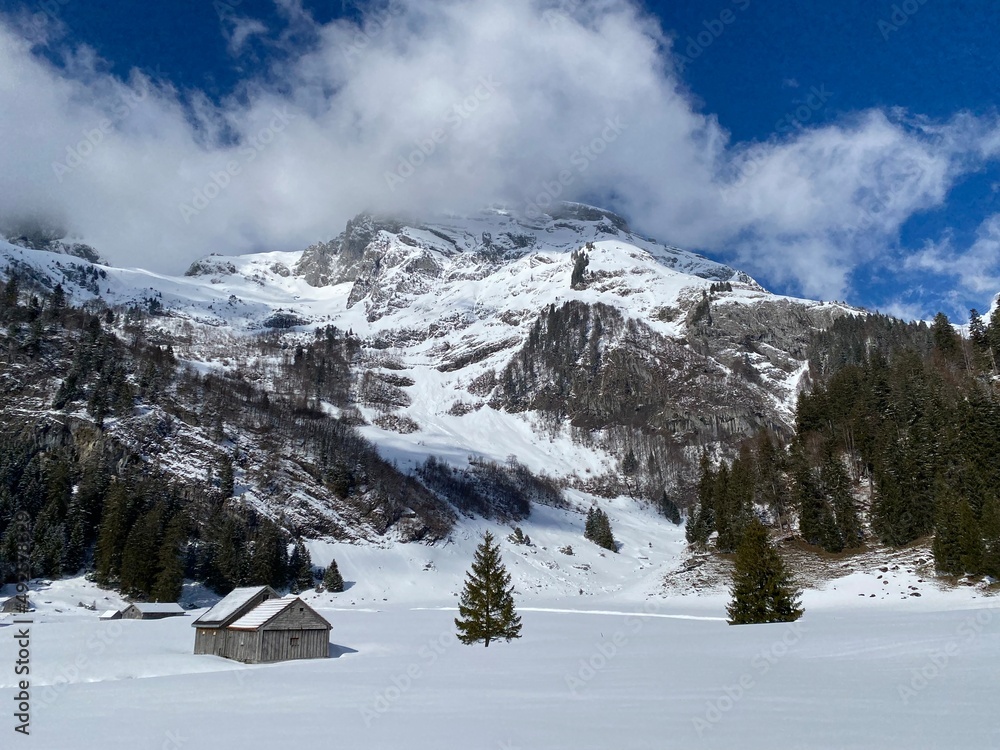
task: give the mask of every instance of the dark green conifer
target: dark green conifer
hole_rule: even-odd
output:
[[[767,530],[759,520],[754,518],[746,527],[736,553],[731,594],[733,599],[727,608],[730,624],[743,624],[785,622],[797,620],[803,614],[798,593],[793,585],[777,550],[772,546]]]
[[[588,512],[586,521],[584,537],[601,547],[613,552],[617,552],[617,545],[614,538],[609,519],[605,512],[596,506],[592,506]]]
[[[344,591],[344,581],[338,567],[336,560],[332,559],[329,564],[324,575],[323,584],[327,591],[337,593]]]
[[[459,602],[459,618],[455,619],[459,640],[467,646],[482,641],[487,648],[491,641],[502,639],[508,641],[520,637],[521,625],[520,617],[515,612],[511,578],[500,557],[499,545],[494,543],[494,536],[488,530],[478,547]]]

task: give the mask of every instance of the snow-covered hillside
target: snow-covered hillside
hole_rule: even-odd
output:
[[[405,404],[392,407],[393,420],[382,419],[386,406],[359,404],[367,424],[362,431],[390,458],[411,467],[433,453],[461,465],[471,455],[502,461],[512,454],[535,471],[584,479],[614,471],[620,459],[604,445],[570,439],[568,429],[538,429],[544,414],[507,408],[504,394],[490,393],[483,380],[501,372],[526,342],[541,313],[575,301],[589,308],[603,304],[638,326],[641,337],[635,345],[668,368],[677,368],[675,352],[664,359],[658,341],[688,347],[694,330],[704,333],[709,356],[686,366],[707,371],[728,392],[746,393],[745,413],[767,411],[766,419],[787,422],[804,366],[801,350],[811,330],[850,310],[840,305],[785,298],[768,293],[747,275],[697,255],[635,235],[613,213],[569,203],[545,221],[527,222],[495,209],[474,217],[415,224],[359,217],[341,237],[298,253],[265,253],[238,257],[208,256],[179,277],[95,265],[74,257],[0,244],[4,266],[49,287],[60,282],[75,301],[99,298],[111,306],[138,306],[161,314],[152,324],[173,336],[176,354],[202,371],[228,366],[234,336],[277,330],[291,342],[311,341],[313,329],[329,325],[356,334],[367,346],[357,371],[404,378]],[[698,419],[742,419],[734,397],[721,403],[673,405],[688,431],[698,430]],[[587,256],[585,282],[571,289],[575,253]],[[759,384],[735,377],[729,366],[745,362],[759,374]],[[700,301],[711,298],[711,328],[692,318]],[[752,352],[736,343],[750,337],[761,342]],[[624,343],[606,339],[599,344],[603,353]],[[791,331],[790,339],[772,340],[778,330]],[[709,293],[727,281],[729,291]],[[706,440],[718,439],[718,427]]]

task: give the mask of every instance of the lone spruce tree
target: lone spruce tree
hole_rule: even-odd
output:
[[[458,639],[464,644],[469,645],[482,641],[487,648],[492,640],[509,640],[520,637],[521,624],[520,617],[515,613],[511,578],[500,557],[499,547],[491,533],[487,531],[478,547],[459,602],[459,618],[455,619]]]
[[[732,600],[727,609],[730,624],[750,624],[796,621],[803,613],[797,592],[791,582],[781,557],[770,541],[767,530],[759,520],[755,518],[750,521],[736,550],[732,590]]]
[[[332,559],[324,574],[323,583],[326,590],[330,592],[337,593],[344,591],[344,581],[338,567],[336,560]]]

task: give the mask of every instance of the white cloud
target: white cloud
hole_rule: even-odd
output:
[[[176,272],[204,253],[296,248],[335,235],[352,215],[364,209],[414,212],[473,209],[499,200],[524,209],[567,170],[572,177],[560,198],[610,195],[637,228],[667,241],[728,255],[752,271],[802,292],[826,298],[845,297],[851,269],[895,242],[899,228],[914,212],[941,204],[957,177],[1000,153],[996,123],[964,115],[943,123],[913,121],[898,113],[866,112],[833,126],[812,128],[791,110],[782,137],[758,144],[734,144],[712,115],[703,113],[674,76],[669,43],[653,19],[624,0],[561,5],[572,13],[531,0],[396,0],[360,27],[343,20],[318,26],[295,0],[282,0],[281,8],[302,51],[246,83],[239,95],[216,106],[203,97],[183,106],[173,89],[135,73],[129,81],[115,80],[86,49],[76,51],[68,72],[43,62],[10,22],[0,21],[0,214],[50,213],[90,240],[113,261]],[[230,47],[238,51],[263,31],[259,21],[224,19]],[[623,125],[613,140],[601,137],[611,120]],[[90,153],[70,169],[73,151]]]
[[[925,271],[949,278],[957,290],[971,297],[992,297],[1000,287],[1000,214],[993,214],[978,227],[976,238],[969,247],[962,249],[956,247],[952,236],[947,236],[935,243],[927,242],[923,249],[907,258],[905,264],[907,269]]]
[[[230,53],[235,56],[240,54],[243,50],[246,44],[252,37],[265,35],[269,29],[260,21],[255,19],[240,18],[236,18],[229,24],[228,35],[228,49]]]

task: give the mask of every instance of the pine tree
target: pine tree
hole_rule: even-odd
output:
[[[932,546],[936,568],[943,573],[958,575],[965,572],[963,568],[961,506],[965,504],[952,487],[950,483],[939,477],[935,484],[936,517],[935,534]]]
[[[615,541],[608,516],[599,508],[592,506],[588,511],[585,529],[584,537],[601,547],[613,552],[617,552],[617,545]]]
[[[259,528],[254,538],[250,562],[250,585],[269,585],[277,589],[283,588],[288,582],[288,560],[286,543],[281,531],[274,523],[266,519],[261,519]]]
[[[715,528],[714,510],[712,505],[715,477],[707,452],[703,451],[700,460],[700,469],[696,507],[691,513],[685,533],[686,539],[690,544],[700,548],[704,548]]]
[[[574,264],[571,274],[571,288],[576,289],[583,283],[585,277],[586,269],[589,263],[589,257],[585,250],[574,250],[571,254],[571,258]]]
[[[296,590],[300,592],[310,588],[314,585],[311,556],[308,549],[301,540],[296,540],[292,554],[289,561],[289,570],[290,574],[293,578],[293,583]]]
[[[488,530],[478,547],[459,602],[459,618],[455,619],[459,640],[464,644],[469,645],[482,641],[487,648],[492,640],[503,639],[507,641],[520,637],[521,625],[520,618],[515,612],[511,576],[501,561],[499,545],[494,543],[494,536]]]
[[[153,601],[164,602],[176,602],[180,597],[183,589],[184,569],[181,560],[181,553],[187,534],[187,518],[179,513],[169,522],[160,550],[158,562],[159,569],[150,593],[150,597]]]
[[[820,481],[836,518],[836,534],[831,536],[835,542],[833,546],[841,549],[828,548],[828,551],[837,552],[844,548],[854,548],[860,543],[862,538],[861,525],[851,492],[850,479],[839,455],[833,450],[832,445],[828,442],[820,475]]]
[[[747,442],[741,446],[739,457],[732,464],[725,478],[725,488],[720,500],[725,510],[724,523],[717,523],[719,530],[717,541],[718,550],[730,552],[736,549],[746,525],[752,516],[752,509],[754,497],[754,474],[753,459]]]
[[[223,455],[219,462],[218,468],[220,493],[223,499],[228,499],[232,497],[235,491],[234,466],[232,456],[227,453]]]
[[[679,526],[682,522],[681,512],[678,507],[664,489],[659,502],[659,511],[672,523]]]
[[[337,593],[344,591],[344,581],[339,570],[336,560],[332,559],[329,564],[324,575],[323,584],[327,591]]]
[[[1000,580],[1000,502],[995,495],[990,494],[983,507],[982,518],[983,549],[981,569],[984,574]]]
[[[637,473],[639,466],[638,461],[633,451],[629,449],[621,464],[621,469],[629,496],[632,497],[633,495],[632,485],[630,483],[630,479],[634,479]]]
[[[796,620],[803,614],[798,593],[792,584],[781,557],[770,541],[767,530],[759,520],[755,518],[747,525],[736,553],[731,593],[733,598],[727,609],[730,624],[789,622]]]
[[[947,317],[943,312],[939,312],[934,318],[931,331],[935,349],[948,361],[953,361],[958,357],[961,345],[961,340]]]
[[[116,481],[110,486],[104,501],[98,535],[95,560],[97,581],[103,585],[109,585],[120,573],[123,550],[129,531],[130,516],[129,511],[129,496],[123,481]]]

